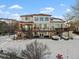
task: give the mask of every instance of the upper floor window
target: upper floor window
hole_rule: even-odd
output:
[[[42,26],[42,24],[39,24],[40,29]]]
[[[44,24],[44,28],[47,28],[47,24]]]
[[[45,21],[48,21],[50,19],[47,17],[45,17]]]
[[[28,20],[28,17],[25,17],[25,20]]]
[[[35,21],[38,21],[38,17],[35,17]]]
[[[43,21],[43,17],[40,17],[40,21]]]

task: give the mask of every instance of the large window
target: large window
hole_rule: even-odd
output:
[[[42,26],[42,24],[39,24],[40,29]]]
[[[25,20],[28,20],[28,17],[25,17]]]
[[[28,25],[24,25],[23,27],[22,25],[22,30],[26,31],[30,30],[30,27]]]
[[[50,19],[47,17],[45,17],[45,21],[48,21]]]
[[[38,21],[38,17],[35,17],[35,21]]]
[[[47,28],[47,24],[44,24],[44,28]]]
[[[40,21],[43,21],[43,17],[40,17]]]

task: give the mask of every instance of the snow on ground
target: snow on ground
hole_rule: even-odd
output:
[[[71,33],[73,32],[72,31],[66,32],[65,32],[61,35],[68,36],[69,33],[69,37],[73,37],[74,38],[72,39],[79,40],[79,35]]]
[[[10,41],[13,36],[9,37],[11,36],[5,35],[7,36],[0,36],[0,46],[2,42],[3,43],[9,41]]]
[[[47,45],[49,47],[49,51],[52,52],[51,58],[54,59],[55,59],[57,54],[59,53],[64,55],[64,59],[68,59],[65,57],[69,56],[69,59],[78,59],[79,57],[79,52],[78,54],[79,48],[79,40],[67,40],[69,41],[62,40],[56,41],[48,39],[46,40],[44,39],[40,40],[42,39],[39,40],[38,38],[38,41],[43,43]],[[27,44],[29,44],[29,43],[34,41],[35,39],[31,40],[20,40],[8,41],[7,43],[0,45],[0,49],[1,48],[4,50],[8,48],[14,49],[18,49],[20,51],[19,49],[24,49]]]
[[[49,51],[53,54],[51,54],[51,58],[48,59],[56,59],[56,56],[59,53],[63,55],[64,59],[67,59],[67,56],[69,56],[69,58],[68,59],[79,59],[79,40],[75,40],[75,37],[76,39],[79,39],[79,36],[75,34],[73,34],[74,39],[73,40],[63,40],[64,39],[56,41],[50,39],[37,39],[40,42],[44,43],[45,44],[49,47]],[[21,49],[24,49],[26,45],[34,41],[35,39],[32,39],[32,40],[11,40],[12,36],[10,36],[10,39],[9,36],[4,36],[4,37],[2,36],[0,37],[0,49],[6,50],[7,48],[10,48],[14,50],[14,49],[17,49],[19,52]],[[77,38],[76,37],[77,37]],[[9,40],[8,40],[9,39]]]

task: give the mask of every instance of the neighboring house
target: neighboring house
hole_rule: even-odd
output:
[[[9,28],[7,23],[2,21],[0,21],[0,35],[3,34],[9,33],[8,32],[8,28]]]
[[[8,25],[7,29],[8,27],[8,32],[10,33],[14,33],[15,29],[15,26],[17,22],[15,19],[10,19],[4,18],[0,18],[0,21],[4,22]]]
[[[33,36],[37,35],[43,37],[41,36],[49,35],[50,27],[50,21],[51,15],[45,14],[33,14],[31,15],[22,15],[21,17],[22,21],[29,22],[33,22],[32,28],[33,34]]]
[[[51,20],[50,25],[51,23],[51,29],[56,30],[54,29],[59,29],[64,28],[64,25],[65,21],[59,18],[56,18],[52,17]]]
[[[60,35],[62,31],[63,33],[64,30],[64,26],[65,28],[64,23],[65,21],[59,18],[51,17],[50,26],[53,32],[54,30],[55,34],[56,34]],[[50,35],[54,35],[52,31],[52,34]]]
[[[22,15],[21,17],[21,21],[19,27],[20,25],[20,29],[22,29],[21,26],[25,27],[24,26],[31,28],[31,32],[33,36],[38,36],[42,37],[47,36],[51,37],[52,36],[51,33],[53,33],[54,29],[63,27],[64,21],[62,19],[56,18],[52,18],[51,15],[47,14],[33,14],[29,15]],[[23,22],[25,23],[22,23]],[[29,24],[30,24],[30,25],[29,26]]]
[[[2,18],[0,18],[0,21],[3,21],[7,23],[8,24],[15,24],[17,21],[14,19]]]

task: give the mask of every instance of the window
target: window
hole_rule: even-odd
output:
[[[40,21],[43,21],[43,17],[40,17]]]
[[[39,24],[40,29],[42,26],[42,24]]]
[[[45,17],[45,21],[48,21],[50,19],[47,17]]]
[[[47,28],[47,24],[44,24],[44,28]]]
[[[58,22],[56,25],[57,26],[59,26]]]
[[[28,20],[28,17],[25,17],[25,20]]]
[[[35,21],[38,21],[38,17],[35,17]]]
[[[63,24],[61,24],[61,28],[63,28]]]

